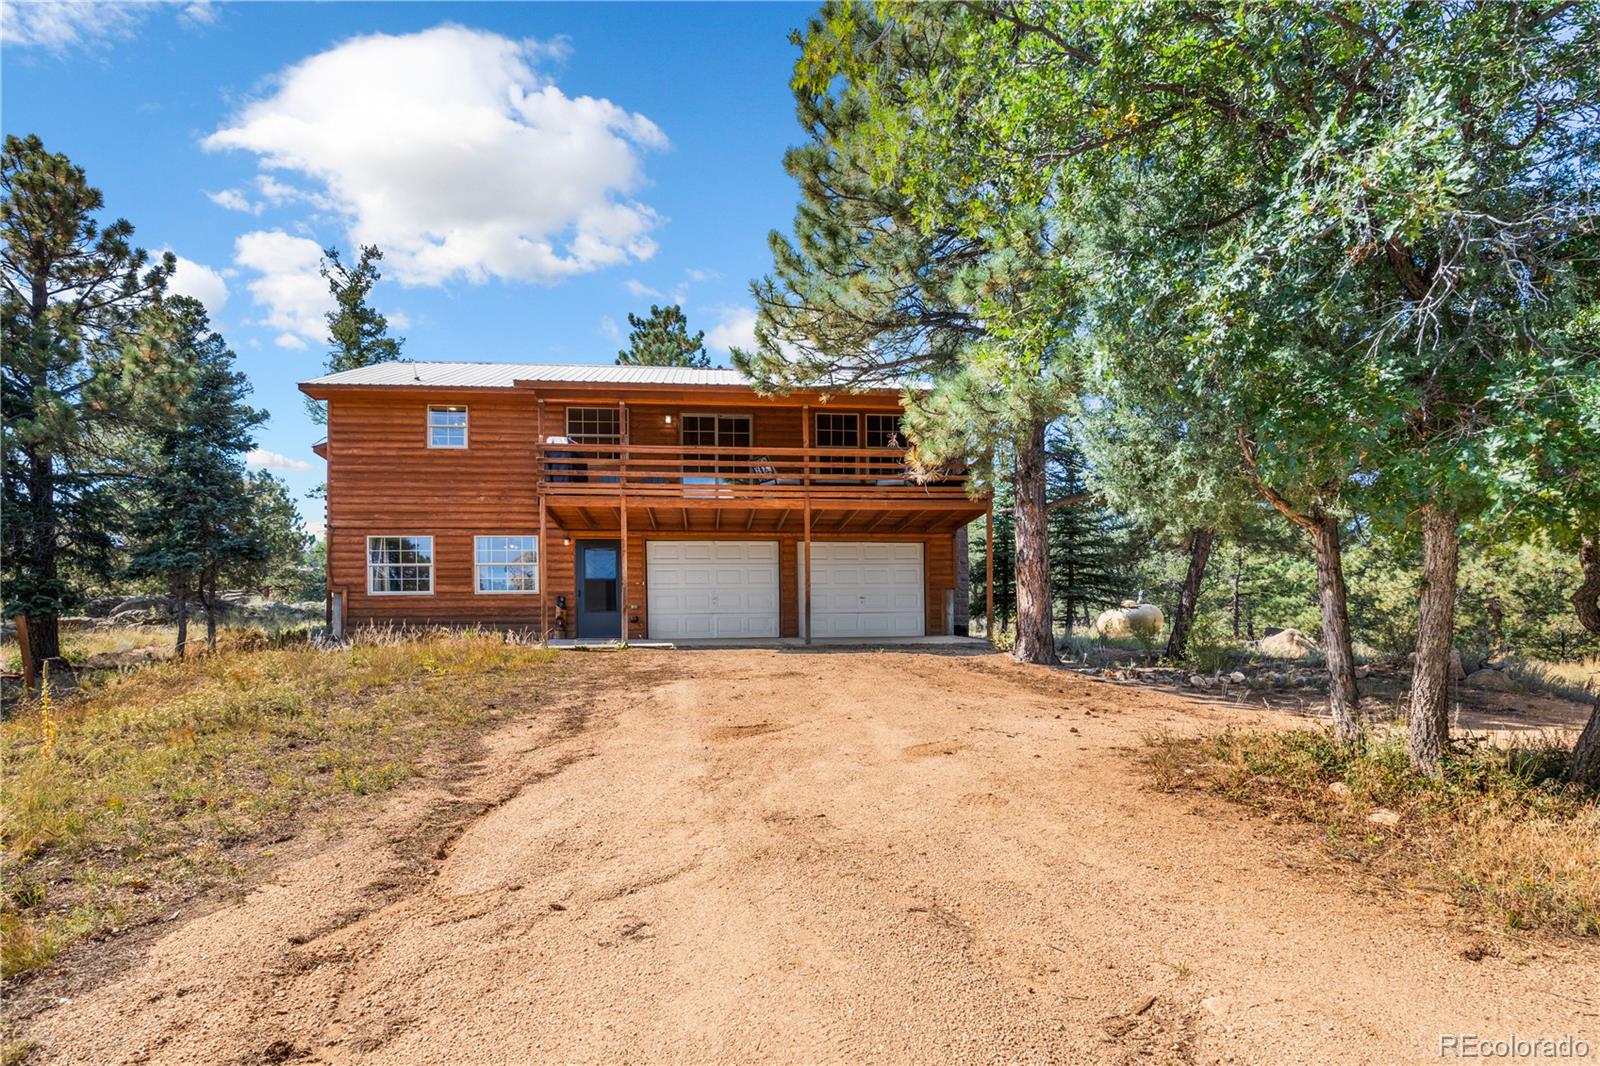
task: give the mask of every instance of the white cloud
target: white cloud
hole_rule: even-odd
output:
[[[257,175],[255,183],[261,194],[274,206],[301,201],[321,210],[335,210],[337,205],[330,198],[283,182],[268,174]]]
[[[258,448],[250,451],[245,458],[246,466],[251,469],[287,470],[294,471],[309,471],[312,467],[309,463],[275,452]]]
[[[73,48],[98,48],[132,37],[148,17],[159,12],[176,10],[179,24],[186,28],[201,29],[215,23],[219,16],[219,9],[208,0],[192,0],[188,3],[120,2],[116,0],[4,0],[0,5],[0,41],[9,46],[38,48],[60,55]]]
[[[308,343],[297,335],[290,333],[281,333],[274,338],[274,344],[279,347],[297,351],[303,351],[308,349]]]
[[[403,311],[384,312],[389,327],[398,330],[406,330],[410,328],[413,321],[410,316]]]
[[[324,201],[345,220],[350,244],[378,243],[395,277],[408,284],[439,284],[452,279],[550,282],[655,254],[650,232],[661,220],[653,209],[633,198],[645,183],[641,160],[646,151],[668,147],[667,137],[648,119],[601,98],[569,97],[535,70],[535,63],[560,58],[566,43],[521,41],[452,24],[413,34],[356,37],[281,71],[268,96],[251,104],[204,141],[210,149],[242,149],[258,154],[262,170],[295,175],[313,186],[299,192]]]
[[[719,272],[712,270],[690,268],[686,272],[689,279],[694,282],[699,283],[720,279],[722,276]]]
[[[736,346],[747,350],[755,348],[755,337],[754,332],[757,316],[753,309],[740,307],[724,307],[719,309],[719,319],[706,333],[706,343],[708,347],[726,351]]]
[[[333,306],[327,283],[318,273],[323,249],[314,241],[275,230],[249,232],[236,239],[234,260],[241,266],[255,271],[258,276],[247,284],[253,300],[267,311],[263,323],[280,331],[274,342],[281,347],[304,350],[307,339],[321,342],[326,334],[325,313]]]
[[[131,3],[39,2],[12,3],[0,3],[0,36],[6,45],[41,48],[50,52],[61,53],[75,46],[98,46],[131,36],[151,9],[150,5]]]
[[[608,315],[602,315],[597,327],[601,335],[614,342],[621,342],[623,338],[623,332],[615,319]]]
[[[201,302],[213,318],[219,315],[229,296],[228,286],[223,276],[219,271],[181,256],[176,256],[177,267],[168,285],[168,290],[171,294],[191,297]]]
[[[219,206],[229,210],[259,215],[263,209],[265,205],[260,202],[251,202],[239,189],[225,189],[218,192],[205,192],[206,197]]]
[[[663,295],[660,291],[644,284],[636,279],[628,279],[623,285],[632,296],[641,298],[660,299]]]

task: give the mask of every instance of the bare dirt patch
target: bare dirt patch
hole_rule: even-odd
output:
[[[486,737],[476,767],[451,779],[426,777],[320,848],[286,862],[244,897],[175,921],[123,976],[35,1014],[24,1029],[40,1062],[151,1062],[920,1061],[1221,1062],[1436,1062],[1441,1033],[1580,1035],[1600,1043],[1599,951],[1592,943],[1521,940],[1469,927],[1441,902],[1360,896],[1323,870],[1312,848],[1222,805],[1149,792],[1128,753],[1152,730],[1211,731],[1256,713],[1011,664],[997,656],[811,654],[793,651],[633,652],[578,671],[551,712],[521,716]],[[785,728],[712,739],[717,730],[774,722]],[[438,817],[462,804],[469,813],[459,830]]]

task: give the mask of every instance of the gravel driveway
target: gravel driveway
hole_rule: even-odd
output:
[[[1218,804],[1146,792],[1128,754],[1148,730],[1215,728],[1239,712],[980,656],[792,650],[566,654],[574,678],[566,700],[491,734],[471,767],[432,775],[328,840],[308,841],[248,895],[172,925],[120,979],[34,1018],[27,1033],[44,1061],[521,1063],[541,1061],[689,1061],[1438,1062],[1440,1034],[1586,1036],[1600,1054],[1599,952],[1591,945],[1530,942],[1472,962],[1462,952],[1473,936],[1437,903],[1357,895],[1287,834]]]

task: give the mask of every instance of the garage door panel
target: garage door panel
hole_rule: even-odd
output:
[[[921,543],[863,542],[823,542],[813,544],[811,617],[814,636],[871,638],[924,635],[926,626],[923,607],[923,556]]]
[[[648,626],[652,639],[687,639],[725,637],[776,637],[778,633],[778,544],[772,541],[650,541],[646,543]]]

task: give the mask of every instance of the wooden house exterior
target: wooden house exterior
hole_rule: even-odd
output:
[[[395,362],[302,382],[302,391],[327,405],[327,439],[315,447],[327,464],[327,565],[330,612],[338,627],[387,624],[476,624],[529,628],[553,638],[663,639],[887,638],[965,632],[965,577],[957,533],[988,507],[969,495],[962,470],[919,484],[905,470],[897,392],[760,396],[734,371],[651,367]]]

